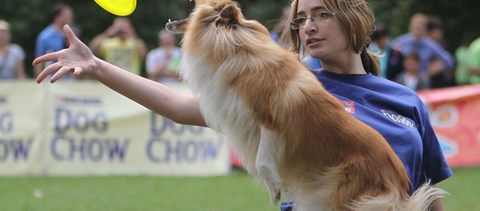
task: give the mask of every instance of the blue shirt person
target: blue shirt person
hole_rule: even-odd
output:
[[[37,57],[50,53],[58,51],[66,47],[66,41],[65,36],[63,33],[63,26],[67,24],[71,24],[73,21],[73,12],[72,8],[68,5],[63,3],[57,3],[52,6],[51,15],[52,23],[48,25],[45,29],[40,32],[38,36],[36,41],[35,52],[35,57]],[[50,62],[43,65],[35,65],[35,75],[38,75],[44,67],[45,67],[52,63]]]

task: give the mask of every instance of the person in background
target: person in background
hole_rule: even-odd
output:
[[[137,37],[135,30],[128,18],[122,17],[116,17],[114,20],[112,25],[102,33],[98,35],[91,41],[90,46],[94,54],[95,54],[104,59],[108,62],[138,75],[141,75],[141,64],[146,55],[147,50],[143,41]]]
[[[158,37],[159,47],[155,49],[148,52],[146,59],[146,67],[148,78],[155,81],[166,84],[169,83],[176,83],[180,82],[179,74],[178,73],[180,61],[182,54],[181,49],[175,46],[175,36],[167,31],[163,30],[159,32]]]
[[[24,65],[25,52],[23,50],[19,45],[10,43],[10,24],[4,20],[0,20],[0,80],[25,79],[26,77]]]
[[[370,51],[377,53],[381,55],[380,60],[380,76],[384,77],[390,80],[394,80],[399,73],[403,70],[402,61],[403,63],[403,55],[397,50],[391,47],[390,38],[390,32],[387,26],[380,23],[375,25],[375,29],[370,37],[371,41],[369,48]]]
[[[415,91],[424,90],[429,88],[429,81],[426,75],[421,74],[419,70],[419,65],[420,59],[417,53],[412,53],[410,54],[405,56],[403,63],[404,68],[403,72],[399,74],[395,80],[396,82],[406,86],[411,89]]]
[[[385,25],[381,24],[377,24],[375,25],[375,29],[373,32],[370,37],[371,41],[369,48],[370,51],[375,52],[381,55],[380,60],[380,76],[385,77],[386,77],[388,60],[390,56],[390,51],[391,47],[389,46],[389,42],[390,34],[388,29]]]
[[[410,22],[410,28],[409,33],[399,36],[393,43],[393,47],[398,50],[404,55],[407,55],[415,51],[420,57],[420,70],[422,74],[428,71],[429,77],[439,74],[442,76],[441,80],[443,83],[443,73],[454,68],[454,61],[452,56],[438,43],[427,36],[426,26],[428,18],[425,14],[418,13],[413,15]],[[437,58],[441,60],[441,65],[430,66],[432,61],[437,61],[433,58]],[[433,71],[432,67],[439,68],[434,70]],[[436,86],[432,86],[431,88],[436,88]],[[437,81],[437,78],[433,79]],[[442,82],[437,84],[443,84]]]
[[[480,37],[476,39],[469,45],[469,46],[467,50],[467,68],[470,75],[470,83],[473,84],[480,84]]]
[[[278,21],[274,26],[272,30],[270,31],[270,35],[271,37],[275,42],[280,44],[280,39],[285,26],[288,26],[287,20],[290,9],[290,6],[285,6],[282,11],[282,15],[278,20]]]
[[[450,67],[452,68],[442,70],[443,67],[441,57],[437,56],[432,58],[429,67],[429,72],[434,68],[432,73],[430,73],[430,84],[432,88],[438,88],[452,86],[455,84],[454,77],[455,66]],[[441,18],[437,16],[431,15],[433,16],[429,16],[426,25],[426,31],[427,37],[439,44],[449,55],[449,57],[453,58],[451,54],[447,51],[445,49],[444,31]]]
[[[474,39],[474,37],[472,33],[468,33],[463,34],[462,43],[455,51],[455,57],[457,65],[456,67],[455,74],[455,79],[456,85],[465,85],[470,84],[470,74],[468,68],[468,48]]]
[[[433,16],[433,15],[427,17],[426,30],[427,33],[426,33],[429,38],[438,43],[443,47],[445,47],[444,32],[441,18],[437,16]]]
[[[51,18],[52,22],[45,29],[41,31],[37,38],[36,42],[35,53],[35,57],[37,57],[50,53],[58,51],[66,47],[65,42],[66,44],[65,36],[62,29],[64,25],[73,23],[74,15],[72,8],[68,5],[64,3],[57,3],[53,5],[51,13]],[[40,65],[37,65],[33,68],[36,76],[40,71],[50,64],[46,63],[44,66]]]

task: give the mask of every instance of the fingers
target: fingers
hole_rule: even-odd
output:
[[[43,81],[46,77],[52,73],[56,72],[56,71],[62,67],[60,64],[56,63],[50,65],[41,72],[39,74],[36,79],[37,83],[39,83]]]
[[[56,82],[59,79],[63,76],[74,71],[74,68],[70,67],[69,67],[63,66],[65,67],[61,67],[52,77],[50,81],[52,83]]]
[[[66,36],[70,43],[70,44],[77,43],[81,42],[75,35],[73,31],[72,30],[69,25],[65,24],[67,25],[64,25],[63,29]]]
[[[49,61],[55,61],[59,58],[63,51],[62,49],[61,51],[59,51],[47,54],[41,56],[36,58],[32,63],[34,65],[35,65]]]

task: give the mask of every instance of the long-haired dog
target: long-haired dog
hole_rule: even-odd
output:
[[[441,197],[442,191],[427,184],[423,185],[413,196],[408,196],[409,179],[402,163],[386,141],[380,134],[345,111],[340,102],[326,91],[313,74],[306,69],[298,60],[298,56],[283,49],[272,40],[267,29],[258,22],[245,19],[236,3],[230,0],[196,0],[196,7],[188,19],[166,23],[168,30],[178,33],[184,33],[182,48],[184,55],[182,64],[184,69],[183,76],[194,91],[198,94],[201,111],[208,125],[228,135],[234,148],[242,160],[249,173],[264,181],[270,193],[272,203],[276,204],[281,199],[281,191],[285,191],[298,210],[427,210],[434,199]]]

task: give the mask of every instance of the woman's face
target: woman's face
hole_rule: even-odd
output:
[[[3,46],[9,44],[10,36],[10,32],[7,30],[0,29],[0,46]]]
[[[308,54],[315,58],[322,60],[327,60],[330,58],[335,58],[338,54],[347,50],[346,47],[347,44],[346,37],[334,14],[332,17],[326,20],[317,20],[307,19],[305,25],[299,29],[299,35],[301,42],[305,47]],[[322,12],[331,14],[336,11],[327,11],[323,0],[299,0],[296,16],[297,18],[302,17],[311,17]]]

